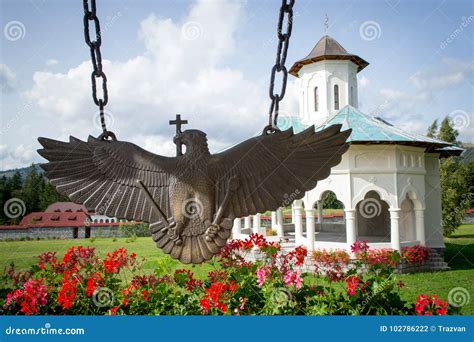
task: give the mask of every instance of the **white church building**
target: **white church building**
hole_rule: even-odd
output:
[[[463,150],[445,142],[402,130],[379,118],[362,113],[358,108],[358,75],[369,63],[360,57],[349,53],[334,38],[323,36],[308,56],[294,63],[289,73],[296,77],[299,88],[299,116],[283,118],[280,129],[288,129],[291,125],[296,133],[313,124],[320,130],[333,124],[342,124],[343,129],[353,129],[349,138],[350,148],[343,156],[340,164],[333,168],[329,177],[321,181],[301,199],[293,202],[291,223],[283,224],[282,208],[272,214],[271,228],[276,231],[276,237],[267,237],[273,239],[290,238],[292,243],[305,246],[310,250],[317,248],[340,248],[350,251],[350,246],[357,240],[367,240],[370,246],[376,248],[391,248],[397,250],[404,246],[420,244],[442,252],[445,248],[443,239],[439,166],[439,158],[451,155],[459,155]],[[344,216],[339,223],[325,223],[322,214],[322,201],[328,192],[332,192],[343,205]],[[233,238],[243,238],[251,232],[264,233],[259,215],[234,220]]]

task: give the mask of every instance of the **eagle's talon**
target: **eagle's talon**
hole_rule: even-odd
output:
[[[205,235],[206,241],[211,242],[213,241],[217,233],[221,228],[219,225],[215,224],[211,224],[207,229]]]

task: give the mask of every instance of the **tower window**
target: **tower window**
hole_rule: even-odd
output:
[[[335,110],[339,110],[339,89],[338,85],[335,85],[334,88],[334,106]]]
[[[349,104],[352,106],[354,106],[354,97],[353,86],[351,86],[350,89],[350,99]]]
[[[318,91],[318,87],[315,87],[314,90],[314,109],[316,113],[319,109],[319,104]]]

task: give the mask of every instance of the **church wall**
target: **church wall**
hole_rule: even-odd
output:
[[[425,154],[426,175],[425,178],[425,188],[426,192],[425,197],[426,208],[425,215],[425,225],[426,245],[432,248],[445,248],[442,231],[441,195],[439,169],[439,155],[434,153]]]

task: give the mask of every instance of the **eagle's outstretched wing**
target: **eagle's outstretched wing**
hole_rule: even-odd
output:
[[[146,151],[131,143],[118,141],[112,142],[107,142],[91,137],[85,142],[71,136],[69,142],[64,142],[43,138],[38,139],[43,148],[37,152],[50,162],[40,166],[45,170],[46,176],[61,194],[68,196],[73,202],[85,204],[86,208],[97,213],[113,217],[150,222],[161,220],[160,216],[147,200],[137,181],[138,179],[144,184],[167,217],[170,211],[169,204],[168,189],[170,176],[175,168],[175,158],[163,157]]]
[[[221,153],[213,155],[210,165],[210,169],[217,184],[218,201],[222,201],[227,189],[228,184],[227,180],[231,177],[236,177],[238,181],[238,187],[231,197],[224,215],[226,217],[241,217],[276,209],[280,207],[289,205],[293,200],[302,198],[306,191],[314,188],[318,181],[329,176],[331,168],[340,163],[342,154],[348,149],[347,139],[352,130],[341,131],[341,125],[334,125],[322,131],[316,132],[313,125],[299,134],[293,134],[292,128],[282,132],[254,137]]]

